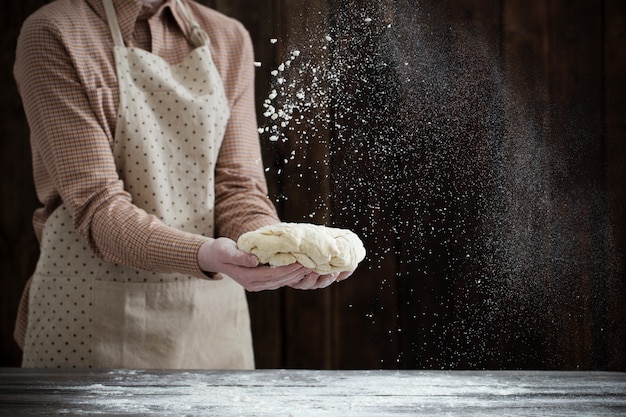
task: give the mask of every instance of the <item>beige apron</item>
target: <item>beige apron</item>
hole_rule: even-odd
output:
[[[204,280],[178,274],[153,273],[107,263],[94,256],[81,236],[72,229],[73,222],[64,206],[60,206],[47,220],[43,234],[40,259],[33,277],[29,298],[29,316],[22,366],[36,367],[214,369],[249,369],[254,366],[248,309],[243,288],[227,277],[218,281]],[[120,91],[120,104],[115,135],[114,153],[118,170],[136,205],[157,216],[166,224],[187,231],[213,237],[214,167],[229,115],[229,108],[220,77],[212,60],[207,36],[191,19],[185,5],[179,0],[176,5],[188,24],[189,36],[198,47],[179,64],[171,66],[159,57],[141,49],[125,47],[111,0],[103,0],[115,45],[114,51]]]

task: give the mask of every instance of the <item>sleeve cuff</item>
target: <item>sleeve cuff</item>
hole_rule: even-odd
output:
[[[209,240],[209,238],[202,236],[184,232],[174,229],[168,228],[155,231],[151,236],[148,242],[147,260],[153,269],[183,273],[202,279],[218,280],[222,278],[221,274],[214,272],[202,271],[198,263],[198,252],[203,243]]]

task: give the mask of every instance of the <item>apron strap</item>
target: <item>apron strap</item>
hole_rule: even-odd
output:
[[[114,42],[115,46],[121,47],[125,46],[114,7],[112,1],[113,0],[103,0],[104,5],[107,19]]]
[[[187,36],[190,42],[196,47],[200,47],[205,45],[210,46],[210,39],[208,35],[197,23],[192,17],[188,8],[182,0],[176,0],[176,6],[187,28]],[[115,45],[121,47],[125,46],[112,0],[103,0],[108,23],[110,28]]]
[[[189,40],[195,47],[208,46],[210,45],[210,39],[208,35],[197,23],[192,17],[190,12],[188,8],[182,0],[177,0],[176,5],[177,9],[180,13],[181,17],[184,21],[188,31],[187,36]]]

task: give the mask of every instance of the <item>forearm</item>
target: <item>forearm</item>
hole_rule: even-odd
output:
[[[202,275],[197,262],[197,251],[207,238],[173,229],[134,205],[118,175],[112,151],[112,133],[115,129],[115,113],[109,114],[102,109],[113,107],[102,105],[118,95],[115,89],[90,86],[88,80],[82,78],[75,58],[64,45],[61,34],[52,21],[28,21],[22,30],[16,54],[15,74],[31,132],[36,186],[50,211],[61,201],[73,219],[73,227],[83,236],[94,253],[105,261],[157,272],[168,271]]]

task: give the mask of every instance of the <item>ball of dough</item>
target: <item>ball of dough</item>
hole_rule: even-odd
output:
[[[261,263],[273,266],[283,266],[297,262],[321,274],[354,270],[364,258],[366,253],[363,244],[357,235],[349,230],[305,223],[282,223],[274,225],[266,226],[254,231],[243,234],[237,241],[238,248],[242,251],[256,255]]]

